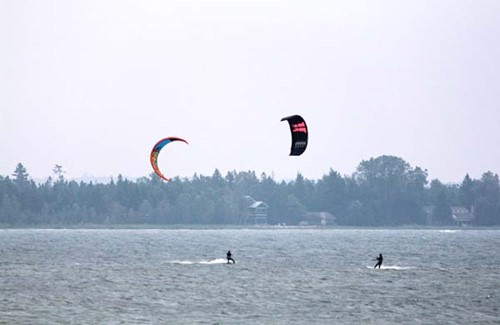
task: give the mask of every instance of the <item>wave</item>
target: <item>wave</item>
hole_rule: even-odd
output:
[[[380,269],[393,270],[408,270],[413,269],[413,267],[401,266],[393,265],[392,267],[391,265],[385,266],[382,265]],[[368,266],[366,267],[371,269],[374,267],[372,266]]]
[[[178,261],[180,260],[171,261],[170,264],[192,265],[195,264],[207,265],[218,264],[227,264],[227,259],[221,258],[217,258],[219,259],[207,260],[202,260],[194,261],[186,260]]]

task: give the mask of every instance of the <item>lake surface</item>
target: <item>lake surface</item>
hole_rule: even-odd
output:
[[[415,230],[325,229],[119,230],[20,230],[0,230],[0,324],[500,324],[500,230]],[[374,259],[381,252],[384,256],[383,269],[373,269]],[[225,263],[226,250],[231,250],[237,263],[233,266]]]

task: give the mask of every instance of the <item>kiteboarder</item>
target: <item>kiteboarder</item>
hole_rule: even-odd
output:
[[[232,255],[230,251],[228,251],[226,255],[227,255],[227,264],[231,264],[230,263],[231,260],[234,265],[235,263],[235,262],[233,258],[232,259]]]
[[[383,261],[383,257],[382,254],[378,254],[380,255],[373,260],[377,260],[378,261],[374,267],[375,268],[377,268],[378,265],[379,270],[381,266]]]

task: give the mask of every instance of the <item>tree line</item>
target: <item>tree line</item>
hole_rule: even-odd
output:
[[[155,225],[196,224],[240,224],[244,222],[248,204],[245,198],[249,196],[268,204],[268,223],[294,225],[306,219],[307,212],[325,211],[335,216],[337,224],[348,226],[453,225],[451,206],[463,206],[475,214],[474,225],[481,226],[500,225],[500,184],[498,175],[490,171],[485,172],[480,179],[472,179],[467,173],[461,182],[456,184],[444,184],[436,179],[429,182],[427,171],[419,167],[413,167],[401,158],[393,156],[382,156],[362,161],[353,174],[343,176],[332,169],[319,180],[309,180],[299,173],[292,181],[277,181],[265,173],[258,175],[253,171],[231,171],[223,176],[217,168],[211,176],[195,175],[190,178],[176,178],[166,184],[154,174],[132,181],[128,180],[121,175],[107,183],[79,182],[65,179],[63,167],[55,164],[53,175],[43,183],[35,183],[22,163],[18,163],[12,175],[0,177],[0,225],[4,227],[95,224],[110,225],[150,224]]]

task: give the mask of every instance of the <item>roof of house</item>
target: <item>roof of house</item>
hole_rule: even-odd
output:
[[[268,208],[268,205],[262,201],[256,201],[249,206],[251,208],[256,208],[263,207]]]

